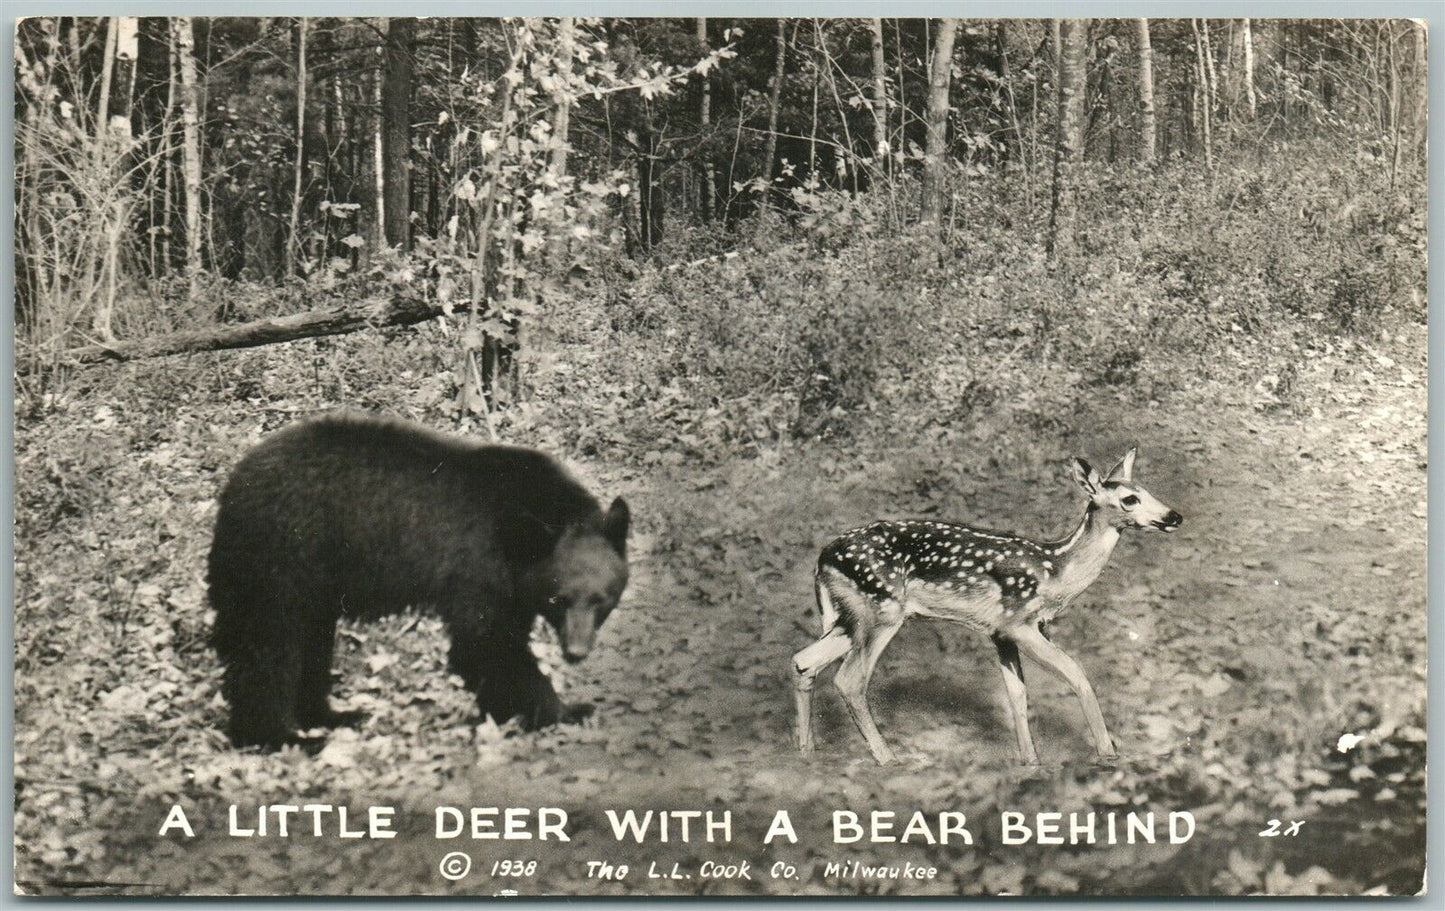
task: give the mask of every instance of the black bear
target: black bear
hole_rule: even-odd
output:
[[[581,720],[591,707],[563,705],[529,650],[529,632],[539,613],[558,630],[567,661],[585,658],[600,624],[615,607],[629,577],[624,553],[630,510],[619,497],[604,514],[593,497],[554,460],[532,449],[469,442],[398,421],[343,415],[309,420],[275,434],[242,457],[221,493],[209,569],[210,595],[216,614],[212,643],[224,664],[223,692],[232,709],[228,734],[237,746],[317,745],[298,730],[351,723],[355,714],[334,712],[328,702],[337,618],[371,619],[411,606],[432,608],[443,618],[451,637],[450,667],[476,696],[481,711],[499,722],[516,717],[528,729]]]

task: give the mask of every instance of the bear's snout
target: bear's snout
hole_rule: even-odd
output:
[[[580,648],[576,649],[569,647],[564,650],[564,658],[570,664],[577,664],[586,658],[589,652],[588,648]]]
[[[595,637],[596,623],[594,612],[590,609],[574,608],[567,612],[562,637],[564,658],[570,663],[580,662],[589,655]]]

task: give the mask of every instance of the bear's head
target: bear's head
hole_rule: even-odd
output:
[[[527,563],[518,576],[518,595],[532,611],[543,616],[558,631],[566,660],[574,663],[585,658],[592,648],[597,630],[616,606],[628,580],[626,542],[631,516],[626,501],[617,497],[606,512],[559,529],[529,518],[523,521],[533,526],[525,534],[533,540],[536,559]]]

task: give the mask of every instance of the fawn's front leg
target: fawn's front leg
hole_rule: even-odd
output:
[[[1075,692],[1079,699],[1099,757],[1111,758],[1117,755],[1093,689],[1080,666],[1060,648],[1049,641],[1036,626],[1025,624],[1009,629],[1007,634],[1025,654],[1065,680]]]
[[[1009,639],[997,634],[991,638],[999,654],[1000,667],[1007,698],[1007,704],[1016,735],[1019,757],[1023,763],[1031,765],[1038,764],[1038,758],[1030,733],[1028,721],[1027,696],[1022,666],[1017,645]]]

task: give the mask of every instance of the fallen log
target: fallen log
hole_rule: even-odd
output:
[[[159,336],[91,345],[69,350],[61,360],[74,365],[110,361],[120,362],[183,353],[255,347],[306,338],[349,333],[361,329],[414,324],[444,314],[442,304],[411,298],[375,298],[318,310],[259,320],[242,324],[178,332]],[[467,302],[459,302],[452,309],[465,312]]]

